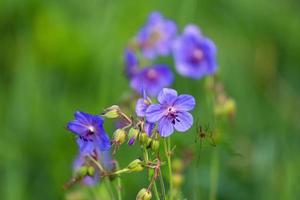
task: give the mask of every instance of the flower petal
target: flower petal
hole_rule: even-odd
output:
[[[163,104],[167,104],[171,105],[176,100],[177,96],[177,91],[173,89],[165,88],[163,88],[160,93],[159,93],[157,98],[159,102],[159,103]]]
[[[164,115],[165,113],[165,109],[159,104],[153,104],[149,106],[146,111],[146,120],[149,122],[156,122],[161,119]]]
[[[74,133],[78,135],[83,135],[88,131],[88,127],[80,122],[76,120],[69,122],[67,126],[68,130],[69,130]]]
[[[83,155],[87,155],[92,153],[95,148],[95,146],[93,142],[91,141],[86,141],[80,138],[76,138],[78,139],[76,141],[79,147],[80,153]]]
[[[178,115],[177,119],[174,125],[175,129],[180,132],[184,132],[186,131],[192,126],[193,122],[193,117],[190,113],[186,112],[179,112]]]
[[[149,105],[148,103],[147,105],[147,100],[143,98],[142,98],[138,99],[138,100],[136,104],[136,108],[135,109],[137,116],[142,117],[144,117],[146,115],[146,111]]]
[[[173,126],[171,122],[167,117],[164,117],[159,121],[158,126],[158,131],[161,136],[162,137],[166,137],[170,135],[174,132],[174,130]]]
[[[100,131],[95,134],[95,141],[94,139],[96,147],[97,148],[99,148],[101,152],[102,151],[105,151],[110,149],[111,143],[109,137],[106,133],[104,129],[102,127],[100,130],[97,131]]]
[[[94,116],[87,113],[79,111],[76,111],[74,114],[75,119],[84,124],[88,124],[92,122],[92,117]]]
[[[152,132],[155,126],[155,123],[151,123],[146,121],[144,126],[144,130],[148,136],[151,136],[152,134]]]
[[[174,104],[174,108],[175,106],[176,110],[181,111],[188,111],[192,110],[195,106],[196,102],[195,103],[195,99],[192,95],[188,95],[184,94],[183,95],[179,95]]]

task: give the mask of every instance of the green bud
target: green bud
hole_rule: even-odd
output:
[[[178,188],[182,185],[184,178],[181,174],[176,173],[172,175],[172,179],[173,185],[175,188]]]
[[[131,145],[133,144],[139,133],[139,130],[134,128],[132,128],[129,130],[128,137],[129,139],[128,144]]]
[[[147,142],[148,136],[145,132],[142,132],[139,136],[139,141],[142,143],[140,144],[145,144]]]
[[[120,144],[124,143],[124,142],[126,138],[126,134],[124,130],[122,129],[117,129],[114,133],[114,137],[113,141],[118,144]]]
[[[147,188],[142,188],[144,189],[141,189],[138,193],[136,197],[136,200],[149,200],[153,197],[152,196],[151,192],[146,189]]]
[[[87,168],[87,172],[89,176],[94,176],[95,172],[95,171],[94,167],[90,166]]]
[[[112,106],[104,110],[103,114],[102,112],[103,117],[110,118],[117,118],[121,115],[119,115],[120,110],[119,106],[115,105]]]
[[[149,137],[148,136],[146,143],[146,147],[148,147],[146,148],[151,147],[151,145],[152,139]]]
[[[151,145],[151,149],[155,152],[157,152],[159,149],[159,144],[160,146],[159,140],[152,140]]]
[[[142,161],[140,159],[136,159],[132,161],[127,167],[131,172],[138,172],[143,170],[144,168],[142,165]]]
[[[87,166],[83,166],[79,168],[76,172],[77,175],[81,177],[83,177],[87,175],[88,171],[88,167]]]

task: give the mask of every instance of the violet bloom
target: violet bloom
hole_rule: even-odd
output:
[[[185,29],[183,35],[178,38],[174,43],[173,48],[174,60],[176,68],[179,74],[196,79],[199,79],[204,76],[213,74],[217,70],[216,55],[216,48],[214,43],[208,38],[202,36],[200,31],[197,26],[193,25],[188,25]]]
[[[151,105],[151,99],[148,97],[147,96],[145,92],[144,93],[144,97],[137,100],[135,111],[136,111],[137,116],[141,117],[145,117],[146,116],[146,112],[147,108]],[[146,120],[144,124],[143,131],[149,136],[151,136],[153,130],[155,126],[155,123],[151,123]]]
[[[75,116],[75,120],[69,122],[67,128],[78,136],[77,140],[80,150],[82,154],[90,154],[95,148],[104,151],[108,150],[110,147],[110,142],[109,138],[104,129],[103,126],[104,121],[103,118],[97,115],[93,115],[86,113],[78,111],[76,111],[74,115]]]
[[[156,66],[148,67],[143,69],[134,76],[131,80],[130,84],[131,88],[132,88],[141,94],[145,90],[148,95],[152,96],[156,96],[162,88],[167,87],[171,85],[173,81],[173,75],[170,69],[165,65],[154,65]]]
[[[158,122],[158,131],[162,137],[166,137],[170,135],[174,132],[174,128],[180,132],[184,132],[188,130],[192,126],[193,122],[193,116],[187,111],[191,111],[195,106],[195,100],[193,96],[185,94],[178,96],[176,90],[172,89],[165,88],[158,94],[158,100],[159,104],[153,104],[148,107],[146,111],[146,120],[152,123]]]
[[[172,42],[176,34],[177,29],[176,25],[173,21],[166,19],[158,12],[153,12],[148,16],[148,21],[144,27],[140,30],[136,37],[136,39],[140,47],[143,54],[146,58],[153,59],[155,56],[160,55],[165,56],[169,54],[171,49]]]
[[[126,50],[125,48],[124,54],[125,70],[124,70],[128,78],[132,78],[139,70],[138,65],[138,58],[136,56],[134,51],[128,48]]]

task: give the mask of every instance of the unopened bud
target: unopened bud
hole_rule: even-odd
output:
[[[176,173],[172,175],[173,186],[176,188],[179,188],[181,186],[184,179],[182,175],[178,173]]]
[[[151,147],[151,145],[152,139],[149,137],[148,137],[146,142],[146,146],[147,148]]]
[[[139,136],[139,141],[142,143],[140,144],[145,144],[147,142],[148,136],[145,132],[142,132]]]
[[[128,137],[129,139],[128,144],[131,145],[133,144],[137,137],[139,133],[139,130],[134,128],[132,128],[129,130]]]
[[[229,98],[226,102],[224,106],[226,108],[224,108],[227,114],[232,115],[234,115],[236,110],[236,105],[235,101],[231,98]]]
[[[94,176],[95,172],[95,171],[94,167],[90,166],[87,168],[87,174],[90,176]]]
[[[184,166],[182,160],[178,159],[174,159],[172,162],[172,167],[175,172],[181,172],[182,171]]]
[[[101,114],[105,117],[108,118],[117,118],[121,115],[119,115],[120,110],[119,106],[115,105],[112,106],[104,110],[105,111]]]
[[[125,143],[124,142],[126,138],[126,134],[124,130],[122,129],[117,129],[114,133],[114,140],[113,138],[114,143],[119,144]]]
[[[87,166],[84,166],[80,167],[80,168],[76,170],[76,174],[81,177],[83,177],[87,175],[88,171],[88,167]]]
[[[142,161],[140,159],[136,159],[132,161],[127,167],[131,172],[138,172],[143,170],[144,168],[142,165]]]
[[[150,191],[145,188],[141,189],[138,193],[136,197],[136,200],[150,200],[152,197],[152,195]]]
[[[152,140],[151,145],[151,149],[155,152],[157,152],[159,148],[160,142],[159,144],[159,140]]]

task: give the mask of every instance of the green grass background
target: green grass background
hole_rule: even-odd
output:
[[[0,200],[23,200],[42,199],[46,200],[63,199],[65,194],[61,187],[71,175],[71,163],[77,151],[73,136],[64,129],[66,122],[71,119],[74,111],[78,109],[93,113],[100,112],[105,107],[119,102],[122,95],[130,90],[127,81],[122,73],[122,51],[127,42],[138,30],[145,21],[150,11],[157,10],[177,22],[180,30],[188,23],[194,23],[200,26],[203,32],[214,40],[218,48],[219,73],[229,95],[237,101],[237,112],[235,126],[226,132],[225,142],[236,152],[243,156],[235,156],[226,149],[218,147],[220,152],[217,199],[271,199],[300,199],[300,159],[299,155],[300,149],[300,80],[300,6],[299,1],[293,0],[164,0],[141,1],[137,0],[85,0],[46,1],[38,0],[1,0],[0,6]],[[187,199],[207,199],[210,192],[210,156],[213,150],[206,148],[200,156],[205,157],[196,168],[187,169],[183,190]],[[188,92],[194,94],[198,100],[199,118],[206,120],[205,112],[200,111],[205,106],[203,86],[203,80],[195,81],[176,76],[175,87],[181,92]],[[144,177],[137,174],[124,176],[126,199],[134,199],[136,192],[146,184]],[[194,145],[192,131],[186,135],[175,135],[181,145]],[[129,151],[121,153],[126,159],[121,160],[124,165],[136,156],[133,150],[123,147]]]

